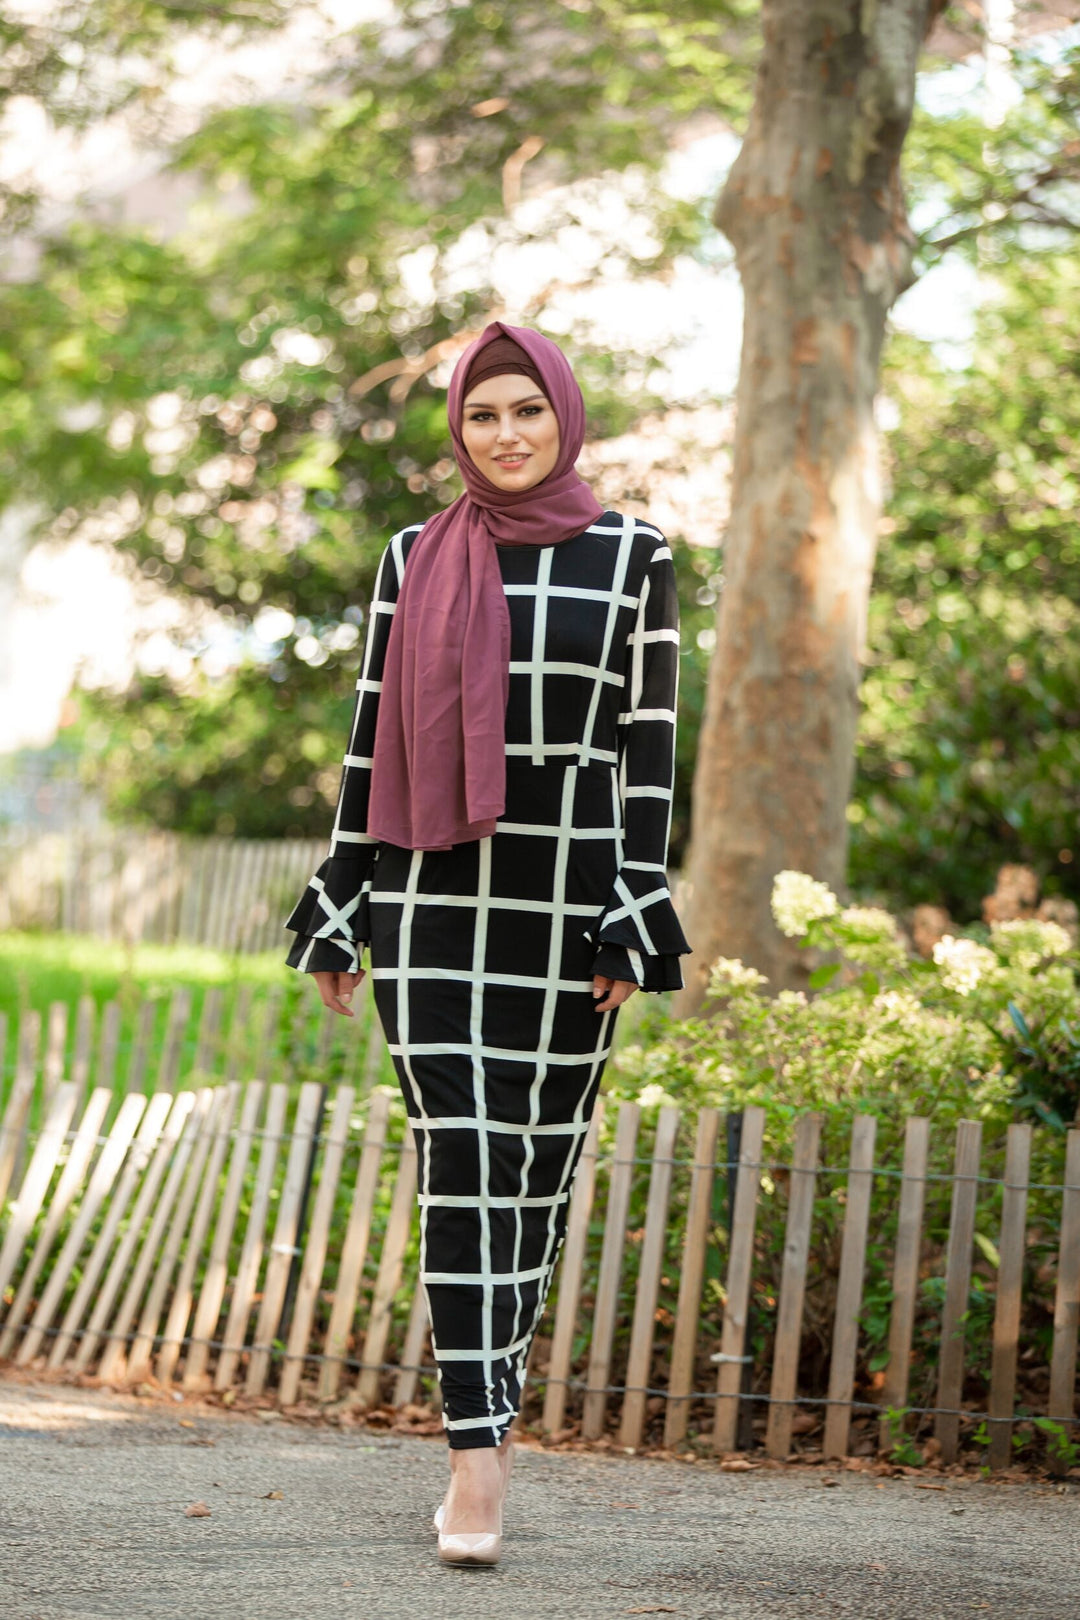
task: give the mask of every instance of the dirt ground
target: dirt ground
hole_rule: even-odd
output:
[[[980,1615],[1006,1620],[1076,1620],[1080,1613],[1080,1504],[1075,1483],[888,1478],[819,1469],[720,1471],[719,1466],[519,1447],[510,1497],[503,1560],[494,1570],[463,1571],[439,1564],[429,1517],[444,1488],[444,1441],[290,1423],[273,1414],[238,1415],[190,1405],[45,1384],[2,1382],[0,1386],[0,1617],[4,1620],[400,1620],[581,1620],[662,1613],[690,1620],[943,1620]],[[186,1516],[201,1501],[210,1515]]]

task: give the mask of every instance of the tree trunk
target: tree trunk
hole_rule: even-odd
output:
[[[783,868],[801,869],[841,890],[846,862],[846,811],[853,769],[860,667],[881,497],[873,408],[887,311],[911,279],[911,242],[898,163],[913,107],[917,61],[922,41],[944,0],[763,0],[764,47],[748,134],[717,204],[715,220],[733,244],[746,298],[729,523],[717,634],[694,786],[687,929],[695,953],[681,1010],[700,1003],[709,964],[719,956],[739,957],[768,975],[772,991],[804,983],[805,959],[776,928],[769,909],[773,878]]]

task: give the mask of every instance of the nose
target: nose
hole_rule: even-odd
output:
[[[519,436],[516,424],[513,418],[507,417],[500,422],[497,440],[500,444],[515,441]]]

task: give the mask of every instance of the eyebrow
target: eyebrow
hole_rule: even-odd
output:
[[[514,406],[518,406],[535,399],[546,399],[545,395],[541,393],[535,393],[512,402]],[[464,408],[469,409],[479,408],[490,409],[496,408],[488,402],[482,402],[470,400]]]

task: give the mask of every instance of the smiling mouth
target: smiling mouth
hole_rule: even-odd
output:
[[[495,460],[502,465],[515,465],[519,464],[528,458],[528,454],[524,453],[520,455],[495,457]]]

